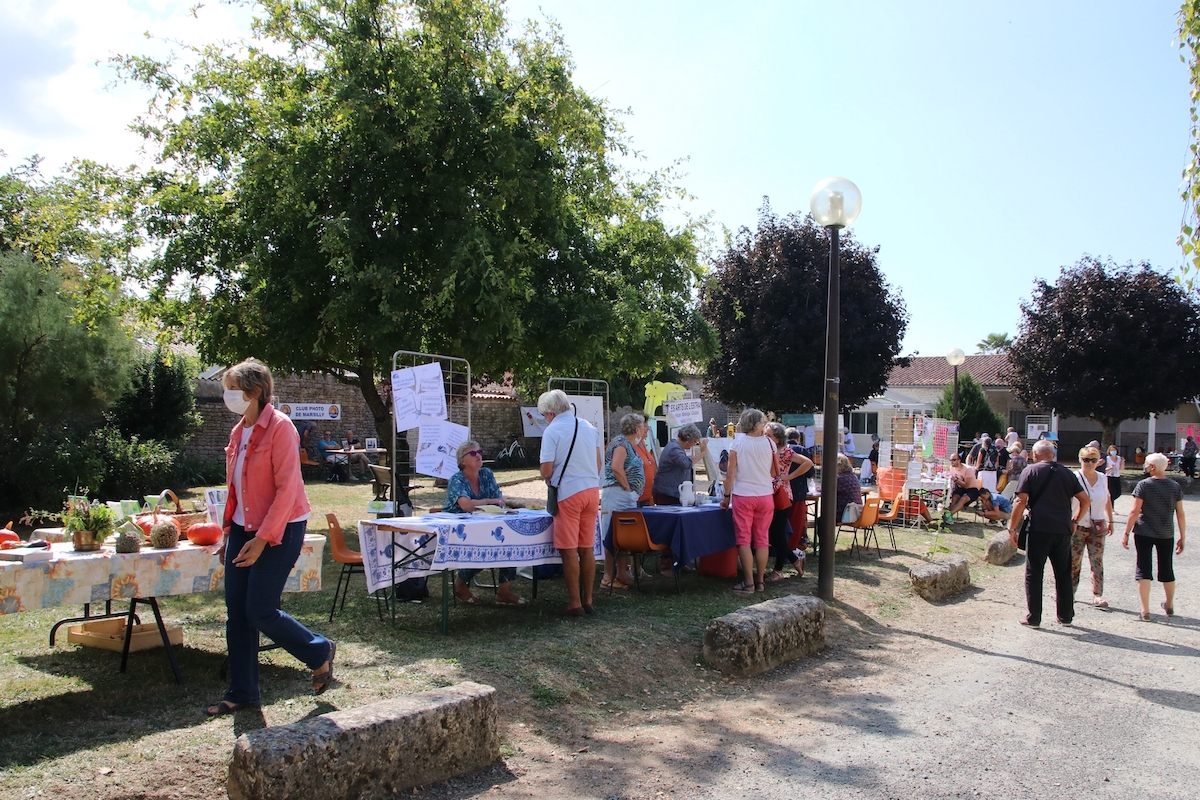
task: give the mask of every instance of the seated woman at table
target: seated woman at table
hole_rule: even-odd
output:
[[[849,457],[844,454],[838,454],[836,462],[837,473],[835,515],[835,524],[841,524],[846,506],[852,503],[862,504],[862,488],[858,478],[854,473],[853,465]]]
[[[460,513],[465,512],[469,513],[484,505],[504,506],[502,494],[492,471],[482,466],[483,454],[478,442],[468,440],[457,447],[456,458],[460,470],[449,479],[443,511]],[[498,569],[497,602],[510,605],[525,605],[527,600],[514,594],[511,590],[511,583],[516,576],[514,567]],[[470,604],[477,604],[480,600],[470,591],[470,581],[482,570],[476,569],[460,569],[454,581],[454,594],[460,601]]]
[[[804,571],[804,552],[794,553],[789,545],[787,528],[793,506],[789,505],[785,508],[774,510],[769,530],[769,542],[775,557],[774,570],[765,577],[765,582],[776,582],[784,579],[782,572],[785,565],[791,565],[800,577]],[[812,466],[811,460],[793,451],[788,445],[785,426],[777,422],[771,422],[766,427],[767,436],[775,443],[779,465],[773,486],[777,486],[784,481],[789,482],[800,475],[806,473]]]
[[[318,451],[321,459],[330,465],[328,482],[336,482],[344,480],[347,473],[346,468],[348,460],[344,454],[331,454],[326,451],[340,449],[340,443],[334,438],[331,430],[325,430],[322,437],[317,444]]]
[[[300,469],[298,432],[288,418],[272,406],[273,378],[268,368],[251,358],[228,369],[222,377],[225,405],[240,418],[232,429],[226,452],[228,499],[222,526],[225,535],[220,547],[225,568],[226,631],[230,684],[222,699],[204,709],[209,717],[260,707],[259,648],[260,632],[312,670],[313,694],[321,695],[332,684],[336,645],[328,639],[311,631],[279,608],[282,592],[302,549],[310,510]]]
[[[657,470],[652,488],[652,494],[655,505],[681,505],[679,485],[686,481],[693,481],[693,466],[702,460],[707,450],[707,440],[703,439],[696,424],[689,423],[679,428],[675,440],[667,444],[659,457]],[[685,451],[696,448],[695,452],[690,455]]]
[[[620,419],[620,433],[610,441],[604,456],[604,470],[601,493],[601,531],[607,533],[613,512],[636,509],[645,483],[643,462],[638,455],[633,443],[643,424],[642,414],[630,413]],[[615,560],[613,552],[606,548],[604,555],[604,570],[601,582],[601,588],[628,589],[633,576],[627,575],[628,565],[626,556]]]
[[[730,449],[725,481],[725,493],[721,503],[722,508],[732,508],[735,537],[743,578],[741,583],[733,587],[733,591],[740,593],[752,593],[765,590],[764,579],[769,553],[769,529],[774,509],[773,496],[773,473],[776,460],[774,443],[764,436],[765,416],[761,411],[751,408],[743,411],[738,421],[738,431],[745,435],[735,439]]]

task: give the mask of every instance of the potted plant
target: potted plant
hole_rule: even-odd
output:
[[[64,511],[61,515],[66,531],[72,535],[75,550],[83,552],[98,550],[106,538],[114,532],[115,514],[108,506],[98,501],[89,501],[84,497],[72,496],[64,505]]]

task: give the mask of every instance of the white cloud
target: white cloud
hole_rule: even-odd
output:
[[[0,64],[0,102],[6,107],[0,115],[0,148],[8,157],[0,166],[5,169],[36,153],[46,158],[46,172],[55,172],[75,157],[94,159],[120,167],[147,159],[139,156],[141,141],[127,126],[145,109],[150,94],[139,86],[119,82],[109,59],[120,54],[143,54],[165,57],[183,43],[191,45],[241,38],[249,29],[250,12],[218,2],[198,8],[193,15],[191,3],[168,0],[10,0],[0,6],[0,30],[18,39],[19,48],[8,48]]]

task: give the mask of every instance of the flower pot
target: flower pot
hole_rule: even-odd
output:
[[[100,550],[101,545],[101,541],[97,540],[93,531],[83,530],[76,530],[72,532],[74,546],[74,550],[80,552],[88,552]]]

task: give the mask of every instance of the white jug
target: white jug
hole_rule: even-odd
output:
[[[686,506],[693,506],[695,502],[695,495],[692,481],[685,481],[679,485],[681,505]]]

